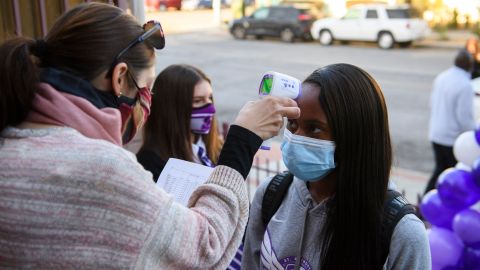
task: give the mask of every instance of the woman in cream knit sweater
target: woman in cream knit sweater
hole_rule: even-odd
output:
[[[241,241],[248,213],[248,203],[244,178],[250,169],[252,158],[262,140],[275,135],[281,126],[282,116],[298,117],[299,111],[294,102],[288,99],[274,98],[248,103],[239,114],[227,138],[217,166],[208,181],[194,192],[187,207],[178,204],[162,190],[154,186],[151,175],[138,164],[134,156],[122,148],[122,144],[132,138],[148,116],[151,96],[150,89],[154,75],[154,48],[163,49],[164,41],[160,23],[148,22],[143,29],[133,18],[114,6],[91,3],[73,8],[57,21],[43,41],[17,37],[0,45],[0,269],[225,269]]]

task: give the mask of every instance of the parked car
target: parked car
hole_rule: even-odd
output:
[[[314,22],[311,31],[312,37],[317,40],[323,45],[331,45],[334,40],[349,41],[365,41],[376,42],[380,48],[387,49],[393,48],[396,43],[403,47],[407,47],[411,45],[413,41],[422,39],[431,32],[425,20],[419,18],[415,18],[413,11],[407,6],[369,5],[356,5],[349,9],[344,17],[339,19],[331,18],[321,19]]]
[[[249,35],[255,36],[257,38],[261,38],[265,36],[269,36],[280,37],[281,40],[287,42],[293,42],[298,38],[306,40],[311,39],[310,32],[311,25],[315,20],[314,16],[307,9],[301,9],[291,6],[273,6],[271,7],[265,7],[257,9],[251,16],[241,18],[232,22],[230,26],[230,31],[234,38],[239,39],[244,39]]]
[[[165,10],[169,8],[174,8],[178,10],[181,10],[182,4],[182,0],[145,0],[145,5],[147,9],[147,10],[152,11]]]

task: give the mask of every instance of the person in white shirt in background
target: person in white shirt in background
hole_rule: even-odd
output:
[[[453,66],[439,74],[435,79],[433,85],[431,99],[431,110],[429,134],[429,138],[432,144],[435,160],[435,168],[426,188],[425,193],[435,188],[438,176],[446,169],[454,166],[457,162],[453,153],[453,146],[456,139],[459,135],[466,131],[475,129],[475,122],[473,110],[473,106],[474,92],[470,82],[471,78],[471,70],[473,66],[473,59],[471,54],[465,49],[461,49],[457,54]]]

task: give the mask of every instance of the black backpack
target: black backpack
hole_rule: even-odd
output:
[[[390,243],[393,232],[398,222],[407,214],[415,214],[416,210],[414,206],[408,203],[406,199],[398,192],[393,190],[389,190],[388,189],[384,208],[381,240],[382,246],[382,258],[384,262],[388,258]],[[262,217],[265,228],[269,222],[280,206],[290,185],[293,181],[293,175],[287,171],[273,177],[267,187],[262,202]]]

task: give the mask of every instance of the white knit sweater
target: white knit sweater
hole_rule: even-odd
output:
[[[151,174],[142,168],[131,153],[106,141],[88,138],[71,128],[60,127],[43,129],[24,129],[6,128],[0,136],[0,268],[5,269],[174,269],[225,269],[240,243],[248,214],[248,200],[244,180],[238,172],[225,166],[218,166],[208,181],[195,191],[187,208],[173,201],[172,197],[154,185]]]

